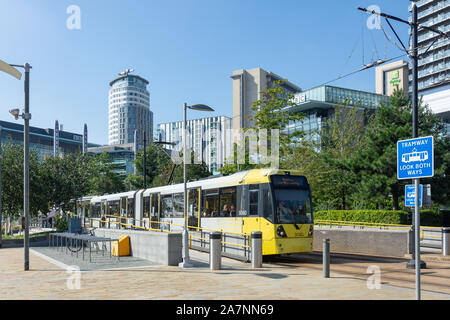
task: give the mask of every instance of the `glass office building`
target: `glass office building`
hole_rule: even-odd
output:
[[[298,106],[292,110],[306,114],[305,118],[300,121],[291,121],[286,127],[285,132],[290,134],[296,131],[304,131],[306,134],[311,133],[311,139],[319,139],[318,135],[313,132],[320,131],[328,118],[333,116],[335,106],[346,107],[351,107],[356,106],[363,109],[375,110],[381,104],[389,105],[390,101],[388,96],[355,90],[325,85],[307,90],[300,93],[296,94],[294,99]]]
[[[88,148],[88,154],[101,154],[105,152],[108,153],[109,158],[113,165],[113,171],[118,174],[123,178],[125,178],[130,174],[134,174],[135,168],[134,162],[135,157],[134,144],[130,142],[130,144],[119,145],[105,146],[100,146]]]

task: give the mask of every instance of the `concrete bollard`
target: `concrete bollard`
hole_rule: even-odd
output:
[[[329,278],[330,276],[330,240],[328,239],[323,239],[323,277],[325,278]]]
[[[252,232],[251,237],[251,250],[252,264],[252,268],[262,268],[262,232],[256,231],[257,232]]]
[[[209,258],[210,268],[212,270],[220,270],[221,268],[221,255],[222,247],[221,240],[222,236],[220,232],[211,232],[210,235],[210,254]]]
[[[446,227],[442,228],[442,252],[444,256],[446,256],[450,255],[450,229],[449,227]]]

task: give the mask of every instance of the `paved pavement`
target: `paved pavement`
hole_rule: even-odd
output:
[[[373,300],[400,299],[415,299],[415,291],[385,284],[381,278],[381,289],[368,289],[367,280],[371,274],[358,278],[350,274],[339,273],[331,266],[331,278],[323,279],[321,270],[315,266],[306,266],[282,263],[265,263],[261,269],[252,269],[250,264],[222,258],[223,270],[211,271],[208,267],[208,254],[191,250],[191,257],[194,262],[194,268],[186,269],[156,265],[81,272],[74,272],[66,269],[66,265],[46,257],[32,249],[30,256],[30,271],[23,272],[23,248],[18,248],[0,249],[0,299],[50,299],[55,300],[76,299],[154,299],[171,300],[175,299],[188,300],[288,300],[318,299],[322,300],[345,299],[351,300],[364,299]],[[450,299],[450,295],[424,292],[422,299]]]

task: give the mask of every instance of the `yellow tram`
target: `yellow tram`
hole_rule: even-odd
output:
[[[271,255],[306,252],[312,252],[313,234],[313,211],[310,188],[307,179],[296,171],[275,169],[254,169],[225,176],[213,177],[187,183],[188,195],[188,224],[191,230],[203,229],[250,235],[254,231],[261,231],[263,236],[263,255]],[[82,198],[88,209],[85,216],[99,218],[106,216],[120,216],[121,222],[139,227],[151,226],[159,229],[170,228],[170,231],[181,231],[184,224],[183,209],[184,189],[183,183],[117,194]]]

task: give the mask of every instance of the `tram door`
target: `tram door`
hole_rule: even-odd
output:
[[[160,229],[160,195],[159,193],[155,193],[150,195],[150,219],[151,223],[150,227],[153,229]]]
[[[121,223],[125,223],[126,225],[127,209],[127,197],[121,197],[120,200],[120,214],[119,214],[121,218],[118,219],[118,222]],[[121,224],[119,224],[119,226],[120,228],[125,227]]]
[[[108,207],[107,200],[103,200],[101,203],[101,207],[100,224],[100,228],[105,228],[106,224],[104,223],[105,217],[108,213]]]
[[[191,230],[198,230],[198,227],[200,227],[200,222],[201,212],[200,214],[201,206],[201,188],[191,188],[193,189],[188,189],[188,208],[187,212],[188,218],[188,226],[189,226]]]

